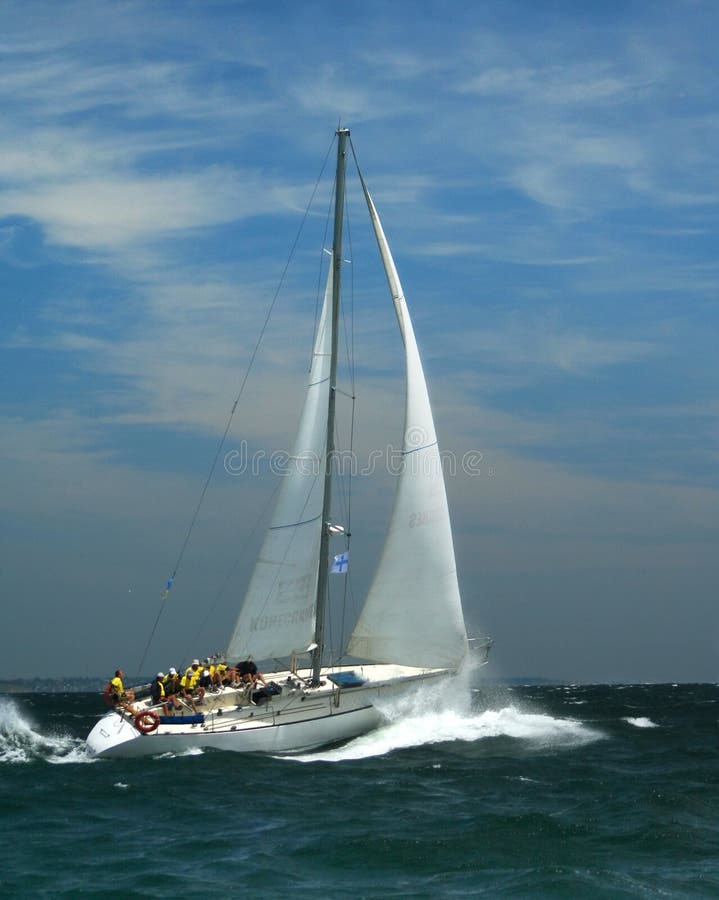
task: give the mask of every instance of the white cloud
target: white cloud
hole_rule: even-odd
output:
[[[5,192],[0,199],[0,216],[27,216],[41,222],[52,242],[85,248],[108,247],[164,237],[173,232],[226,223],[260,211],[265,194],[252,179],[242,179],[228,169],[215,169],[185,176],[144,178],[137,177],[93,179],[65,184],[49,184],[44,187]]]
[[[464,329],[455,346],[455,353],[460,353],[467,358],[474,357],[482,360],[483,366],[499,366],[501,371],[514,370],[540,369],[553,368],[569,374],[581,374],[605,367],[644,360],[664,353],[661,341],[647,338],[633,339],[595,334],[557,325],[549,318],[533,317],[520,320],[515,317],[508,320],[506,329],[501,331],[487,327]]]
[[[594,64],[569,66],[563,65],[509,68],[496,66],[488,68],[457,86],[460,92],[488,97],[513,97],[532,104],[538,103],[564,105],[596,103],[610,100],[615,103],[625,97],[634,97],[637,86],[627,79],[603,73],[604,66]]]

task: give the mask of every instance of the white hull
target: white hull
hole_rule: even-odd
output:
[[[370,731],[381,723],[383,716],[375,704],[399,697],[424,683],[450,677],[454,673],[446,669],[424,669],[390,665],[339,666],[322,672],[321,687],[309,687],[288,671],[266,674],[266,680],[282,686],[282,693],[267,699],[262,705],[251,705],[243,692],[226,687],[219,693],[206,695],[204,704],[198,707],[205,721],[187,724],[178,716],[173,724],[161,724],[149,734],[142,734],[134,725],[133,717],[121,711],[108,712],[93,728],[87,739],[87,745],[93,755],[101,757],[128,758],[209,748],[239,752],[292,753],[346,740]],[[363,683],[352,686],[337,686],[330,678],[355,673]],[[134,705],[140,711],[160,711],[148,701],[142,701]]]

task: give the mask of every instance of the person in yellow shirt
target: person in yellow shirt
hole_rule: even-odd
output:
[[[113,704],[121,707],[134,716],[137,712],[132,705],[135,699],[134,691],[130,690],[126,691],[122,680],[125,676],[125,673],[119,669],[115,671],[115,675],[110,682],[110,698]]]
[[[184,679],[184,686],[187,691],[191,693],[197,693],[199,702],[204,701],[205,689],[200,683],[202,675],[202,670],[198,660],[194,659],[191,665],[186,669]]]
[[[181,705],[177,695],[181,693],[181,679],[175,668],[171,667],[168,672],[163,681],[163,685],[166,697],[171,701],[176,709],[180,709]]]
[[[228,667],[226,663],[217,663],[210,667],[210,671],[213,682],[219,690],[221,689],[225,683],[229,683],[227,679],[227,673]]]
[[[197,709],[193,697],[193,676],[186,673],[180,680],[180,689],[182,697],[185,703],[191,707],[194,713],[197,713]]]
[[[162,709],[165,716],[169,716],[170,712],[170,704],[164,686],[165,673],[159,672],[153,682],[150,689],[152,700],[154,705],[162,705]]]

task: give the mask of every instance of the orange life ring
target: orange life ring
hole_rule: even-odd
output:
[[[137,714],[134,719],[134,725],[139,732],[143,734],[148,734],[156,730],[161,722],[158,714],[152,711],[145,711]]]

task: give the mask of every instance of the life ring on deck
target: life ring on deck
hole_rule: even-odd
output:
[[[134,719],[134,726],[141,734],[148,734],[156,730],[161,722],[158,714],[152,711],[145,711],[137,714]]]

